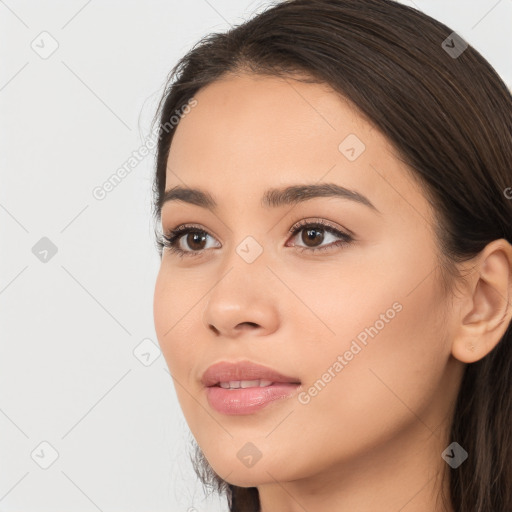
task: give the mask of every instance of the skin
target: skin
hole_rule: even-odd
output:
[[[447,465],[440,455],[452,441],[447,434],[465,365],[481,359],[498,343],[510,321],[512,247],[504,240],[496,240],[462,268],[468,274],[455,293],[443,293],[431,208],[422,191],[381,133],[327,86],[246,74],[229,75],[197,92],[197,105],[180,121],[170,149],[165,190],[178,185],[205,188],[220,204],[216,212],[182,202],[170,202],[162,208],[162,228],[167,231],[184,223],[199,224],[210,236],[200,257],[179,257],[164,249],[154,293],[154,317],[157,336],[170,371],[186,421],[214,471],[232,484],[258,487],[263,512],[355,510],[359,512],[419,512],[448,511],[437,497],[442,489],[448,492]],[[274,402],[254,414],[239,416],[222,415],[209,406],[199,379],[212,363],[247,359],[299,378],[306,392],[349,347],[356,337],[396,303],[403,307],[382,328],[324,388],[305,405],[295,397]],[[266,188],[318,182],[334,183],[364,194],[379,211],[349,200],[321,197],[293,206],[265,209],[259,201]],[[325,219],[343,231],[352,230],[355,240],[348,245],[317,253],[300,252],[297,246],[307,247],[304,232],[292,235],[287,230],[302,219]],[[250,234],[261,246],[264,252],[250,265],[236,253],[237,246]],[[367,148],[352,162],[337,148],[348,134],[356,134]],[[263,454],[251,468],[241,463],[236,453],[249,441]],[[323,231],[325,238],[316,245],[326,247],[340,239]],[[193,251],[188,243],[184,235],[180,247]]]

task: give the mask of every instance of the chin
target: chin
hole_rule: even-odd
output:
[[[279,479],[283,476],[279,469],[267,464],[261,459],[251,467],[247,467],[237,458],[236,451],[234,457],[228,459],[224,458],[226,454],[221,458],[216,459],[209,464],[218,476],[230,484],[240,487],[255,487],[267,483],[275,482],[272,477]]]
[[[228,483],[240,487],[257,487],[262,485],[275,483],[275,481],[291,481],[310,475],[307,468],[297,472],[295,467],[290,465],[288,461],[277,460],[274,456],[271,460],[265,461],[263,456],[258,462],[251,467],[246,467],[237,459],[222,460],[217,464],[211,466],[215,472]]]

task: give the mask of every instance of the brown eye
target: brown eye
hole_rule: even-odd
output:
[[[195,251],[204,249],[203,245],[206,241],[207,236],[201,232],[190,232],[184,237],[189,248]]]
[[[204,253],[207,248],[206,245],[210,237],[213,241],[213,237],[207,232],[201,229],[188,226],[181,226],[160,237],[160,244],[164,247],[168,248],[170,252],[177,254],[179,256],[198,256]]]
[[[303,221],[290,229],[294,236],[293,238],[297,238],[297,234],[301,233],[300,239],[300,243],[294,243],[293,245],[302,251],[308,251],[312,253],[319,251],[327,250],[348,244],[353,241],[353,237],[320,220],[312,222]],[[324,242],[332,242],[333,243],[324,244]]]
[[[292,244],[302,251],[308,251],[312,253],[319,251],[333,249],[337,247],[347,245],[354,240],[352,236],[341,231],[319,220],[313,223],[304,221],[299,225],[295,226],[289,230],[295,237],[301,232],[300,244]],[[216,240],[208,232],[197,227],[183,225],[161,236],[160,241],[161,246],[169,249],[169,251],[181,257],[186,256],[200,256],[206,252],[208,239]],[[333,242],[326,245],[322,245],[325,241],[329,241],[329,237],[333,238]],[[217,241],[217,247],[220,247]]]
[[[317,245],[322,243],[324,239],[323,228],[320,229],[315,226],[314,228],[302,229],[302,234],[301,238],[304,243],[309,247],[316,247]]]

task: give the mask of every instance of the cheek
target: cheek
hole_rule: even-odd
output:
[[[181,283],[177,277],[173,276],[165,268],[160,270],[156,281],[154,294],[153,309],[155,330],[160,347],[173,381],[173,384],[180,407],[188,422],[194,425],[197,421],[193,419],[197,413],[197,402],[192,398],[199,390],[193,387],[191,371],[201,352],[197,345],[199,337],[191,335],[191,326],[199,321],[197,307],[201,307],[197,302],[202,295],[194,292],[187,283]]]
[[[194,354],[194,340],[190,333],[191,322],[197,322],[197,312],[194,307],[198,294],[193,292],[190,287],[183,283],[162,266],[156,279],[153,302],[153,311],[155,330],[161,350],[171,373],[178,378],[183,377],[186,373]]]
[[[308,350],[307,358],[312,369],[308,374],[310,378],[304,401],[302,414],[308,417],[304,433],[314,444],[319,442],[316,432],[326,428],[332,431],[332,443],[347,457],[352,449],[355,453],[374,443],[382,443],[413,423],[424,429],[427,435],[438,426],[440,419],[436,417],[434,405],[450,352],[439,321],[441,306],[438,296],[430,281],[410,295],[399,293],[405,288],[390,284],[379,294],[372,293],[363,309],[356,297],[343,302],[345,309],[342,318],[331,324],[338,335],[333,343],[323,345],[323,350]],[[335,440],[344,439],[343,446]],[[344,362],[339,365],[339,355]],[[427,426],[421,427],[422,420]]]

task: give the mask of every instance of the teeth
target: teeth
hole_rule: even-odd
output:
[[[262,380],[245,380],[239,381],[219,382],[219,386],[225,389],[233,389],[255,387],[265,387],[270,386],[273,382],[269,380],[265,380],[261,379]]]
[[[256,387],[260,385],[259,380],[250,380],[252,381],[247,380],[245,381],[240,381],[240,386],[241,388]]]

